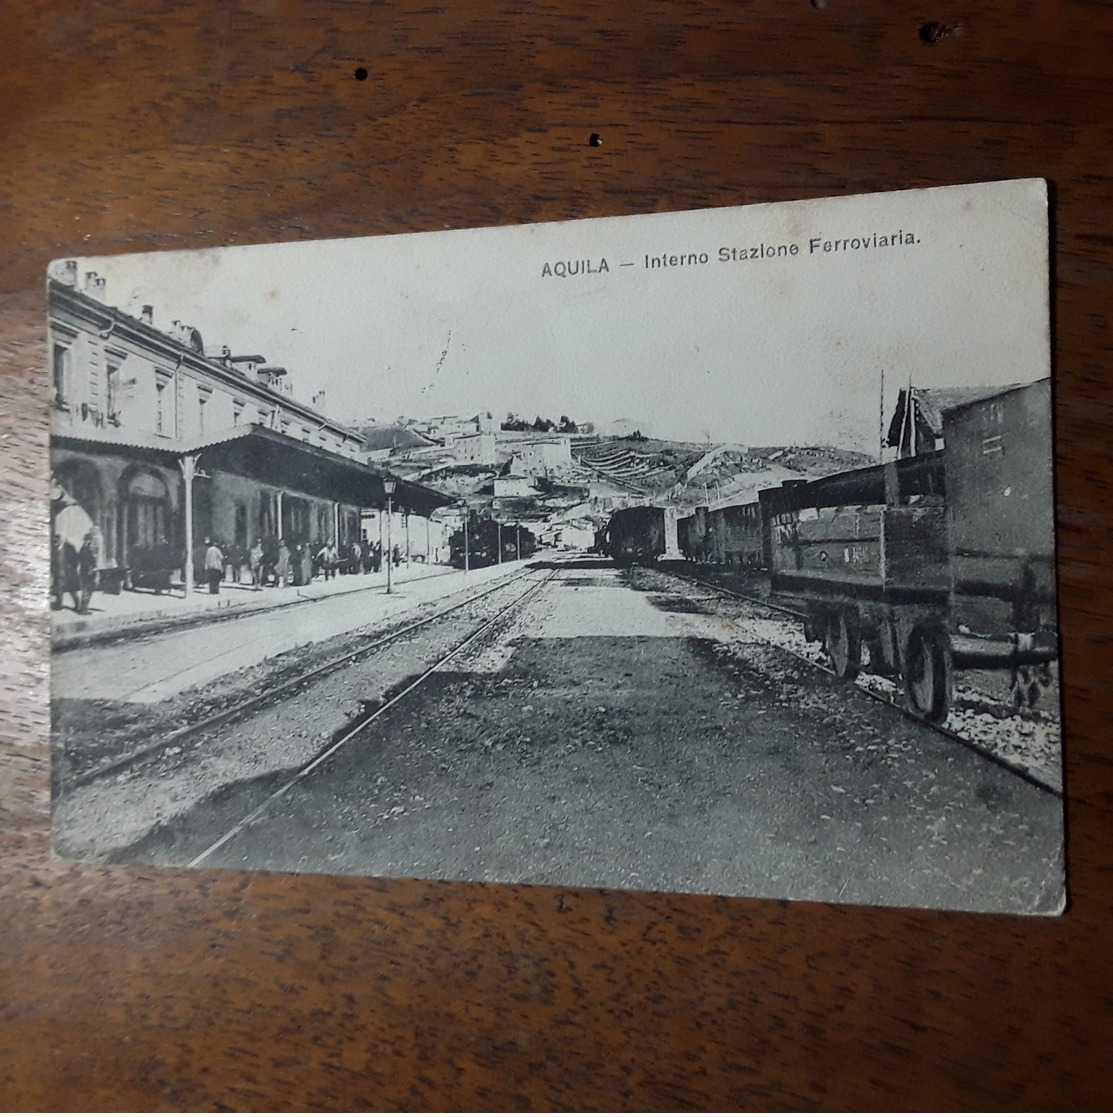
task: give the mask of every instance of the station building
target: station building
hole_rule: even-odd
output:
[[[78,548],[86,531],[94,531],[102,586],[127,583],[128,574],[154,546],[170,547],[176,569],[184,573],[187,548],[210,538],[225,548],[250,548],[256,539],[283,540],[292,550],[331,541],[338,546],[360,541],[362,511],[387,504],[383,483],[391,474],[368,464],[361,434],[291,397],[285,368],[267,364],[261,355],[207,354],[199,331],[176,321],[169,330],[156,328],[149,305],[136,317],[106,303],[104,280],[88,272],[80,283],[75,260],[54,264],[48,282],[48,342],[52,384],[52,526],[54,535]],[[426,516],[449,499],[424,486],[397,479],[393,507]]]

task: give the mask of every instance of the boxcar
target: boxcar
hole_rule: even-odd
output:
[[[704,506],[697,507],[692,514],[678,520],[678,540],[681,553],[692,561],[757,568],[764,565],[763,529],[761,508],[758,500],[743,504],[726,506],[712,510]]]
[[[773,592],[792,594],[806,606],[808,636],[825,641],[836,675],[854,678],[868,650],[871,671],[902,678],[908,707],[931,722],[947,719],[955,670],[978,667],[1009,669],[1015,704],[1035,704],[1057,652],[1049,381],[1044,380],[948,410],[943,417],[943,450],[808,482],[791,483],[761,493],[766,558]]]

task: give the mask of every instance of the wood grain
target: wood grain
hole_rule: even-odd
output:
[[[4,6],[7,52],[0,78],[0,567],[8,649],[0,684],[0,947],[0,1103],[15,1108],[1086,1108],[1113,1104],[1107,1067],[1113,1002],[1113,778],[1111,652],[1110,308],[1113,304],[1113,142],[1108,79],[1113,13],[1098,2],[933,4],[926,8],[886,0],[622,5],[584,0],[458,4],[268,0],[197,4],[160,0],[63,5],[24,0]],[[1065,640],[1070,909],[1062,919],[1041,920],[586,891],[79,866],[50,858],[47,724],[46,380],[43,357],[42,271],[51,257],[474,226],[754,202],[1033,175],[1048,177],[1055,193],[1054,306],[1062,618]]]

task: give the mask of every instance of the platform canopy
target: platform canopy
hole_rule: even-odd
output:
[[[192,457],[198,470],[209,473],[215,470],[230,473],[274,487],[365,508],[385,508],[387,500],[383,482],[394,479],[396,486],[392,499],[395,508],[426,516],[437,508],[452,504],[454,498],[426,486],[392,476],[387,470],[357,461],[257,424],[249,424],[188,441],[175,441],[148,435],[83,439],[56,435],[55,445],[70,445],[93,451],[125,453],[136,458],[168,464]]]

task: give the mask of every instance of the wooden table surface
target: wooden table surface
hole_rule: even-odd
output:
[[[55,3],[21,0],[4,5],[0,167],[0,564],[8,649],[0,689],[0,1103],[13,1108],[606,1108],[1109,1107],[1113,1006],[1113,704],[1110,699],[1110,316],[1113,303],[1113,125],[1110,112],[1113,7],[1093,2],[782,0],[618,4],[599,0],[471,0],[461,3],[254,0]],[[1070,910],[1047,920],[573,890],[83,866],[51,859],[48,842],[47,381],[44,356],[43,268],[55,256],[412,231],[726,205],[1026,176],[1048,177],[1054,194],[1054,355],[1065,691]]]

